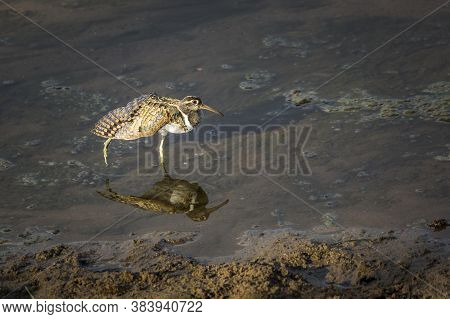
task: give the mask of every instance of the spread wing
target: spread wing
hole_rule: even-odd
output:
[[[164,109],[160,103],[158,103],[159,97],[154,93],[149,95],[144,95],[133,100],[124,107],[117,108],[111,111],[101,118],[95,125],[91,132],[101,137],[107,138],[129,140],[135,139],[146,136],[151,136],[167,123],[169,119],[165,115]]]

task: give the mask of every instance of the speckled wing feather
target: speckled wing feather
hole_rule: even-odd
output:
[[[154,93],[149,95],[144,95],[133,100],[124,107],[120,107],[111,111],[101,118],[95,125],[91,132],[101,137],[114,139],[131,140],[146,136],[150,136],[154,134],[167,123],[168,119],[165,109],[159,101],[159,97]]]

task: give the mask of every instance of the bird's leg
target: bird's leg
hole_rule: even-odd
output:
[[[164,157],[163,146],[165,139],[166,135],[165,134],[161,134],[161,140],[159,146],[159,161],[160,165],[163,165],[164,163]]]
[[[164,163],[164,149],[163,147],[165,139],[167,134],[159,134],[161,135],[161,139],[159,147],[159,163],[163,170],[165,175],[167,175],[167,172]]]
[[[106,166],[108,166],[107,157],[107,153],[108,147],[112,139],[113,138],[108,138],[105,142],[104,144],[103,153]]]

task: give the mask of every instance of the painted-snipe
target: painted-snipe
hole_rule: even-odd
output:
[[[207,194],[199,184],[180,179],[175,179],[166,174],[163,179],[155,183],[142,195],[137,195],[121,194],[114,191],[110,188],[109,180],[106,181],[106,190],[97,192],[102,196],[108,199],[133,206],[147,211],[151,211],[168,214],[179,214],[184,213],[188,217],[194,221],[204,221],[208,219],[211,214],[227,204],[229,200],[225,200],[214,206],[207,207],[209,200]]]
[[[107,152],[109,144],[113,139],[126,140],[134,140],[143,137],[148,137],[153,135],[158,132],[161,136],[159,148],[159,162],[164,169],[164,164],[163,145],[166,135],[170,133],[180,134],[189,132],[200,123],[201,119],[200,110],[206,110],[223,116],[223,114],[212,107],[204,104],[200,98],[193,96],[187,96],[181,100],[173,98],[159,96],[154,93],[150,94],[141,96],[131,101],[124,107],[117,108],[104,115],[95,125],[91,132],[101,137],[106,138],[103,151],[105,163],[108,166],[107,157]]]

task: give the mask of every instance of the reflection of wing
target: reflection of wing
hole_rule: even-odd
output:
[[[155,199],[144,199],[136,196],[130,195],[123,195],[110,191],[105,192],[97,191],[100,195],[111,200],[127,204],[146,210],[150,210],[158,212],[171,213],[176,213],[176,208],[166,202]]]
[[[109,180],[106,180],[106,191],[97,191],[97,193],[106,198],[118,202],[123,203],[146,210],[169,214],[186,213],[186,216],[195,221],[204,221],[208,219],[211,213],[216,211],[228,203],[228,199],[212,207],[205,207],[208,203],[208,197],[204,190],[196,183],[191,183],[185,180],[173,179],[167,175],[164,179],[155,183],[143,196],[125,195],[119,194],[111,189],[109,185]]]
[[[105,138],[129,140],[135,139],[146,136],[151,136],[167,123],[168,119],[164,108],[158,101],[158,96],[154,94],[149,95],[144,95],[129,102],[126,106],[115,109],[111,111],[104,116],[96,123],[92,133]]]

